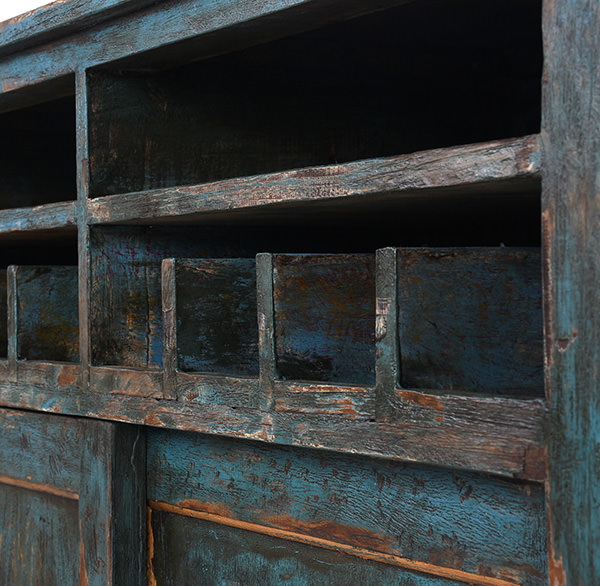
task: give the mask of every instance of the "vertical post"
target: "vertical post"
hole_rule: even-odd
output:
[[[7,347],[8,376],[9,382],[17,382],[17,345],[18,347],[17,334],[18,330],[17,323],[18,312],[17,299],[17,278],[18,266],[11,265],[7,269],[7,328],[8,332]]]
[[[388,419],[389,410],[388,406],[393,403],[393,399],[399,376],[398,312],[397,291],[397,252],[395,248],[385,248],[376,251],[376,365],[375,412],[377,420],[384,421]]]
[[[545,0],[543,15],[545,66],[543,81],[542,140],[543,151],[542,222],[544,264],[545,344],[546,390],[550,414],[547,495],[549,526],[549,572],[551,585],[597,584],[600,576],[600,348],[600,167],[600,4],[595,0]]]
[[[78,274],[80,373],[82,387],[87,390],[90,383],[91,353],[90,317],[90,267],[89,228],[87,220],[87,210],[89,183],[88,126],[87,114],[88,106],[88,96],[85,70],[76,71],[76,143],[77,175],[77,216],[78,238]]]
[[[273,256],[268,253],[259,253],[256,258],[257,282],[257,310],[259,338],[259,397],[252,397],[252,404],[265,411],[270,411],[273,406],[273,389],[276,372],[274,332],[273,272]]]
[[[177,399],[176,377],[177,365],[177,345],[176,316],[175,259],[163,259],[161,269],[162,314],[163,318],[163,396],[167,399]]]

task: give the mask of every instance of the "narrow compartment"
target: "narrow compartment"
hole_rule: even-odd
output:
[[[375,263],[373,255],[273,255],[273,283],[276,369],[280,378],[291,380],[308,380],[324,382],[340,382],[354,384],[375,384]]]
[[[75,100],[73,95],[0,114],[0,134],[2,138],[0,145],[0,208],[20,208],[76,199],[76,167]]]
[[[543,370],[541,261],[539,248],[515,249],[500,247],[492,248],[397,249],[398,329],[401,387],[535,397],[543,397]]]
[[[79,362],[78,297],[78,288],[77,267],[69,266],[13,266],[9,269],[15,274],[17,308],[16,317],[17,360],[27,360]]]
[[[259,376],[256,277],[256,263],[254,259],[175,259],[177,358],[178,368],[183,371],[249,376]]]
[[[540,128],[541,53],[540,0],[511,0],[496,2],[425,0],[268,42],[256,38],[256,45],[227,54],[204,58],[209,51],[185,57],[196,62],[152,72],[153,63],[165,63],[169,48],[149,55],[140,69],[140,59],[129,66],[127,61],[90,71],[90,193],[92,197],[199,183],[317,165],[336,165],[350,161],[409,153],[419,150],[538,133]]]

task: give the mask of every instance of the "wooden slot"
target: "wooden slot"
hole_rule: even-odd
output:
[[[543,397],[541,262],[539,249],[529,249],[497,247],[493,248],[397,248],[397,308],[399,355],[398,383],[401,387],[528,397]]]
[[[375,314],[375,258],[371,255],[275,255],[273,275],[276,368],[279,378],[286,380],[305,380],[369,385],[375,383],[375,345],[374,336]]]
[[[177,361],[179,370],[187,372],[199,372],[258,377],[258,335],[256,295],[256,272],[254,259],[175,259],[177,351]]]
[[[77,268],[69,266],[17,266],[12,269],[15,275],[16,323],[15,322],[17,360],[32,360],[78,362],[79,358],[78,307],[78,281]]]

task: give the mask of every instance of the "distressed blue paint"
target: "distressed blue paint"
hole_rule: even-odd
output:
[[[77,362],[79,358],[78,301],[78,278],[77,267],[47,267],[19,266],[16,271],[17,295],[17,355],[18,359],[37,360],[51,360]]]
[[[539,249],[483,248],[398,249],[398,310],[401,386],[406,387],[529,396],[543,396],[541,260]]]
[[[152,430],[148,436],[148,499],[211,511],[242,520],[309,534],[323,538],[473,572],[483,571],[497,576],[504,572],[525,584],[544,585],[546,578],[544,494],[540,486],[522,485],[469,473],[321,453],[305,450],[255,444],[183,433]]]
[[[5,585],[36,584],[47,586],[63,586],[77,583],[79,565],[78,561],[79,537],[78,507],[76,501],[31,490],[0,484],[0,561],[0,583]]]
[[[462,583],[417,573],[335,552],[214,524],[169,513],[152,511],[152,527],[154,535],[154,555],[152,559],[152,573],[158,585],[171,586],[202,584],[241,584],[267,586],[346,586],[352,585],[369,586],[458,586]]]

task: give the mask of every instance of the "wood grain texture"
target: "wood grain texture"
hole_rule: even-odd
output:
[[[521,182],[526,185],[540,176],[540,157],[539,136],[533,135],[528,137],[434,150],[399,156],[269,174],[255,177],[233,179],[200,185],[185,186],[112,196],[99,197],[89,202],[91,224],[142,221],[168,217],[173,218],[209,213],[306,203],[327,200],[341,203],[353,199],[373,200],[384,195],[388,200],[417,195],[424,197],[436,189],[470,185],[482,190],[500,188],[503,182],[517,185]]]
[[[16,270],[16,296],[18,308],[16,328],[17,342],[17,359],[39,360],[77,362],[79,358],[78,303],[78,280],[77,267],[50,267],[18,266]]]
[[[475,475],[413,465],[389,463],[366,458],[320,453],[314,451],[271,446],[156,430],[148,433],[148,499],[229,518],[297,533],[450,568],[526,584],[544,584],[546,574],[544,500],[542,487],[525,486]]]
[[[334,383],[375,384],[375,351],[374,336],[375,316],[374,257],[366,255],[276,255],[274,259],[273,282],[276,364],[278,377],[284,380],[304,380]]]
[[[113,394],[126,394],[134,396],[159,398],[163,396],[163,377],[160,371],[145,370],[132,368],[104,366],[100,367],[94,365],[90,370],[90,385],[94,392]]]
[[[86,584],[97,586],[111,586],[123,584],[143,586],[145,577],[145,437],[143,431],[132,426],[121,426],[111,423],[37,413],[0,409],[0,426],[3,448],[0,452],[0,490],[4,506],[0,515],[0,547],[3,563],[0,568],[0,579],[3,583]],[[70,579],[73,571],[80,581]]]
[[[0,356],[4,357],[8,357],[8,308],[7,285],[7,276],[6,271],[0,270]]]
[[[163,329],[163,345],[162,349],[163,357],[163,394],[164,398],[177,399],[176,379],[178,363],[177,356],[177,334],[176,309],[175,259],[163,259],[161,265],[161,294]]]
[[[303,541],[300,535],[295,542],[279,539],[276,531],[259,534],[242,529],[228,527],[204,520],[200,513],[191,510],[191,516],[180,516],[180,508],[160,509],[151,511],[151,528],[154,547],[149,582],[172,585],[184,583],[234,583],[275,585],[284,582],[302,585],[345,585],[356,582],[366,586],[385,584],[397,584],[401,586],[450,586],[463,583],[391,567],[381,563],[383,555],[364,555],[363,559],[345,554],[343,546],[324,548],[324,539],[311,546],[311,540]],[[484,580],[467,583],[495,586],[507,586],[511,582]],[[200,547],[192,549],[181,547],[191,539]],[[210,521],[216,517],[210,514]]]
[[[597,503],[600,486],[600,456],[599,443],[600,399],[597,380],[600,348],[600,325],[596,309],[600,301],[597,283],[600,272],[597,225],[600,218],[597,180],[600,164],[598,148],[599,133],[600,91],[596,75],[600,50],[600,40],[596,32],[600,26],[600,7],[596,2],[573,0],[554,0],[545,3],[543,17],[546,60],[545,64],[542,138],[545,156],[542,198],[545,264],[546,388],[550,407],[548,496],[551,537],[549,550],[550,582],[555,585],[596,583],[600,574],[600,508]]]
[[[398,249],[397,269],[398,337],[400,360],[400,385],[406,388],[438,389],[529,397],[543,397],[541,258],[538,249],[492,248]]]
[[[0,383],[0,405],[11,405],[27,409],[96,417],[130,423],[262,441],[280,445],[293,445],[358,454],[399,461],[411,461],[491,473],[496,475],[540,481],[545,477],[545,439],[546,411],[542,401],[525,401],[460,397],[438,398],[413,392],[400,394],[397,409],[403,413],[401,422],[388,423],[365,420],[358,415],[349,421],[345,413],[337,416],[330,413],[343,408],[311,409],[307,409],[306,399],[301,414],[294,402],[286,409],[286,395],[277,406],[282,412],[269,413],[244,406],[246,389],[237,389],[234,395],[242,398],[238,404],[215,403],[214,398],[227,395],[217,387],[208,389],[206,402],[202,402],[203,392],[190,391],[190,401],[165,401],[118,393],[83,393],[75,388],[56,388],[30,384]],[[324,399],[315,392],[310,402],[313,406]],[[353,410],[352,398],[348,407]]]
[[[11,234],[25,232],[66,228],[75,229],[77,222],[74,202],[60,202],[45,204],[29,208],[20,208],[4,210],[0,211],[0,234]]]
[[[177,351],[177,361],[179,370],[223,374],[237,376],[259,376],[256,286],[256,264],[254,259],[175,259]]]
[[[0,556],[3,562],[0,566],[0,582],[4,584],[43,584],[49,586],[61,586],[65,584],[76,584],[78,573],[78,557],[74,554],[78,549],[80,539],[78,527],[78,502],[46,493],[4,484],[0,480],[0,531],[2,535],[0,542]]]

